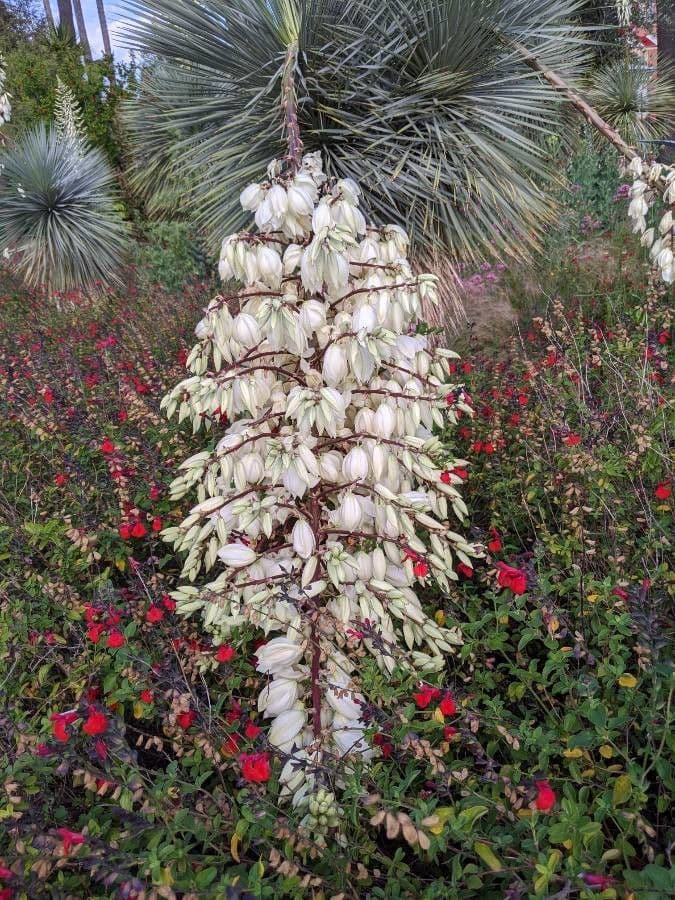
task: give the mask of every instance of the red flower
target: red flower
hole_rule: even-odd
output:
[[[413,572],[416,577],[422,578],[428,575],[429,569],[427,564],[423,559],[414,564],[413,568]]]
[[[140,692],[140,700],[144,703],[148,704],[153,703],[154,699],[154,695],[153,691],[149,689],[146,689]]]
[[[491,540],[487,543],[487,547],[490,552],[496,553],[502,550],[502,546],[501,537],[494,527],[490,529]]]
[[[459,574],[466,578],[470,578],[474,575],[474,570],[469,566],[461,562],[457,564],[457,570]]]
[[[45,388],[43,393],[43,397],[46,403],[49,404],[53,403],[54,399],[54,394],[51,388]]]
[[[450,471],[446,470],[440,474],[440,481],[448,485],[451,481],[451,475]]]
[[[458,729],[452,726],[445,726],[443,732],[444,740],[449,741],[453,739],[458,733]]]
[[[128,420],[128,412],[125,410],[120,410],[117,414],[117,418],[118,422],[122,423]]]
[[[81,834],[63,827],[57,829],[57,833],[61,838],[63,842],[64,855],[68,855],[72,847],[85,843],[85,837]]]
[[[247,739],[252,740],[256,738],[260,733],[262,729],[249,720],[245,727],[244,734]]]
[[[190,728],[194,723],[197,717],[197,713],[193,710],[189,710],[180,713],[177,717],[177,721],[181,728],[186,730]]]
[[[36,748],[36,752],[37,756],[42,758],[52,756],[57,751],[45,743],[39,743]]]
[[[50,716],[50,720],[53,724],[53,734],[57,741],[65,742],[69,740],[70,735],[66,727],[79,718],[79,714],[74,711],[63,713],[55,713]]]
[[[230,734],[221,748],[221,753],[226,756],[232,756],[239,751],[239,742],[237,736],[233,734]]]
[[[108,720],[104,713],[98,710],[92,710],[82,727],[83,732],[92,737],[102,734],[107,730],[108,724]]]
[[[670,335],[668,331],[663,331],[659,333],[657,340],[659,344],[664,345],[670,340]]]
[[[108,757],[108,749],[105,743],[100,739],[95,742],[95,750],[98,757],[104,762]]]
[[[131,536],[134,538],[143,538],[147,534],[147,530],[144,525],[140,522],[136,522],[131,530]]]
[[[259,753],[257,754],[244,754],[240,756],[242,775],[245,780],[250,782],[261,783],[269,781],[271,770],[268,753]]]
[[[482,441],[478,440],[479,441],[475,441],[472,445],[472,450],[477,453],[480,453],[483,447],[483,445]]]
[[[588,886],[592,888],[597,888],[602,891],[607,889],[616,883],[616,879],[610,876],[598,874],[584,873],[580,873],[579,878]]]
[[[441,692],[439,688],[427,685],[421,685],[419,692],[413,695],[416,705],[421,709],[425,709],[429,706],[430,702],[440,696]]]
[[[109,438],[105,438],[101,445],[101,451],[105,454],[111,454],[115,451],[115,447],[113,442]]]
[[[498,583],[501,587],[508,588],[516,595],[523,595],[527,590],[527,577],[525,572],[517,568],[508,565],[502,562],[498,562],[497,566],[499,570],[497,579]]]
[[[616,596],[623,600],[628,600],[628,592],[619,586],[616,586],[611,590],[610,595]]]
[[[494,445],[490,442],[486,442],[483,446],[483,450],[486,454],[490,455],[494,453],[495,449]]]
[[[164,613],[162,609],[156,605],[152,605],[148,610],[146,614],[146,622],[153,624],[160,622],[164,617]]]
[[[112,631],[108,637],[107,642],[107,647],[114,649],[121,647],[125,644],[125,637],[121,632],[117,631]]]
[[[563,439],[563,443],[569,446],[574,446],[578,445],[581,441],[581,436],[574,434],[570,434]]]
[[[90,626],[87,633],[88,637],[94,644],[98,643],[102,634],[105,630],[105,626],[100,623],[95,623]]]
[[[224,644],[219,646],[215,654],[216,661],[220,663],[226,663],[232,660],[236,654],[236,651],[230,645]]]
[[[448,692],[439,704],[439,709],[443,715],[452,716],[457,712],[457,706],[453,697]]]
[[[161,596],[161,601],[166,610],[173,613],[176,609],[176,603],[167,593]]]
[[[557,797],[550,784],[547,779],[535,780],[535,786],[537,790],[537,795],[535,803],[537,810],[547,813],[551,811],[557,802]]]
[[[58,473],[54,478],[54,485],[61,487],[65,485],[68,479],[67,475],[63,473]]]
[[[394,747],[393,746],[389,739],[389,735],[382,733],[376,733],[373,737],[373,743],[380,748],[382,755],[385,759],[389,758],[393,752]]]
[[[131,537],[132,526],[128,523],[123,523],[119,525],[118,531],[122,540],[129,540]]]
[[[150,488],[149,495],[150,499],[154,501],[160,498],[161,492],[160,488],[156,485],[154,485]]]
[[[156,533],[162,531],[163,523],[161,517],[155,516],[152,521],[152,531]]]
[[[468,471],[465,469],[456,467],[451,470],[451,474],[452,474],[464,480],[468,478]]]
[[[665,481],[661,481],[657,486],[654,493],[657,499],[661,500],[665,500],[671,497],[671,488],[669,483]]]

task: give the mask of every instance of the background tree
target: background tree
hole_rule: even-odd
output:
[[[139,150],[139,180],[151,189],[152,160],[175,157],[175,170],[195,183],[188,198],[195,214],[214,242],[243,223],[236,199],[242,186],[260,173],[271,155],[283,153],[283,102],[293,100],[307,150],[321,150],[331,175],[361,177],[367,214],[405,226],[418,245],[466,256],[523,252],[535,245],[537,236],[554,212],[546,189],[557,176],[546,160],[540,137],[559,128],[559,109],[548,87],[535,77],[509,44],[515,38],[568,78],[580,73],[586,52],[574,18],[584,5],[576,0],[491,0],[408,3],[401,1],[334,2],[239,0],[188,4],[173,0],[131,3],[136,13],[130,37],[136,47],[161,59],[162,63],[144,74],[139,95],[128,107],[129,124]]]
[[[97,11],[101,30],[104,53],[107,57],[112,55],[112,51],[106,15],[103,0],[96,0]]]
[[[73,5],[77,26],[79,42],[86,62],[92,62],[92,56],[85,23],[82,7],[81,0],[73,0]]]
[[[69,36],[73,39],[76,35],[73,12],[73,8],[71,0],[57,0],[57,5],[59,16],[59,28],[65,36]]]

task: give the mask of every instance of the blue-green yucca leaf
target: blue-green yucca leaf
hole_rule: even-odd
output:
[[[542,135],[560,127],[559,99],[514,50],[514,41],[535,53],[544,64],[571,78],[582,69],[586,42],[572,22],[583,0],[271,0],[127,0],[134,15],[130,43],[162,62],[144,72],[139,95],[126,109],[138,152],[138,179],[151,188],[153,169],[148,160],[169,159],[191,185],[185,197],[215,244],[244,223],[237,196],[246,183],[260,179],[269,160],[285,153],[280,95],[282,74],[290,43],[298,43],[295,79],[301,131],[306,151],[322,150],[330,174],[355,177],[363,187],[366,210],[379,220],[403,224],[419,246],[464,255],[528,248],[552,213],[545,185],[555,179],[542,151]]]
[[[602,117],[630,144],[637,146],[641,140],[655,140],[667,138],[675,123],[675,66],[660,63],[657,72],[647,69],[636,57],[613,61],[599,69],[590,77],[587,91],[590,99]]]
[[[40,124],[22,135],[17,144],[4,148],[0,156],[0,248],[7,249],[13,267],[30,286],[44,285],[53,292],[87,288],[98,282],[116,282],[129,231],[115,209],[113,174],[106,159],[98,149],[85,147],[81,154],[74,154],[69,142],[64,142],[55,131]]]

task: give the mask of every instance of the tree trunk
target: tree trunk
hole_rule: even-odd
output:
[[[74,39],[75,37],[75,29],[72,4],[71,0],[57,0],[57,4],[59,15],[59,26],[62,30],[65,33]]]
[[[105,56],[111,56],[112,52],[110,38],[107,23],[106,15],[103,0],[96,0],[98,14],[103,42],[104,52]]]
[[[55,29],[55,23],[53,15],[51,8],[50,0],[43,0],[43,4],[46,18],[49,29],[52,31]]]
[[[84,57],[87,62],[92,62],[92,56],[84,19],[81,0],[73,0],[73,4],[79,38],[79,43],[82,48]]]

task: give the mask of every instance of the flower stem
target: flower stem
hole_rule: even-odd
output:
[[[288,45],[282,78],[281,89],[281,105],[284,115],[284,129],[288,145],[288,153],[287,158],[294,172],[300,168],[303,148],[298,121],[294,74],[297,62],[298,44],[294,41]]]

